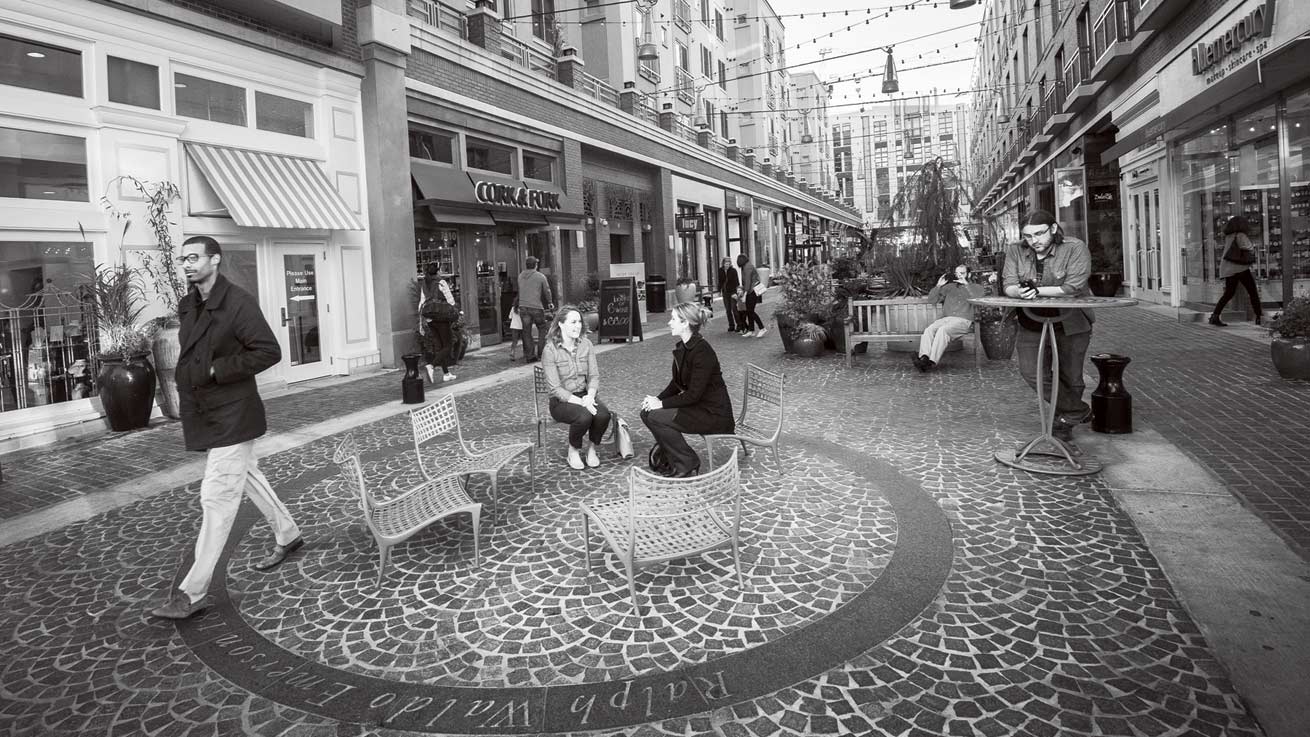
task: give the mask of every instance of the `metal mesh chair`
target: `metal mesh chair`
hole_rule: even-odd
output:
[[[534,390],[534,411],[536,427],[536,446],[541,447],[544,441],[545,428],[554,421],[548,411],[550,392],[546,379],[544,368],[538,364],[533,368]]]
[[[473,450],[463,438],[454,396],[447,393],[439,399],[410,413],[415,449],[420,471],[429,480],[453,474],[466,477],[472,474],[483,473],[489,475],[494,521],[498,508],[497,485],[498,473],[506,464],[525,452],[529,455],[530,481],[535,490],[535,456],[533,443],[511,443],[480,452]],[[460,452],[459,456],[428,459],[421,445],[431,439],[452,431],[457,435]]]
[[[725,464],[703,475],[686,478],[665,478],[634,467],[629,474],[629,491],[626,499],[580,503],[587,567],[591,569],[590,523],[594,524],[624,565],[634,608],[640,615],[634,580],[635,572],[649,565],[686,557],[722,547],[731,547],[739,586],[744,588],[739,555],[741,500],[740,474],[736,448]],[[721,518],[720,507],[732,506],[732,519],[730,523]]]
[[[472,500],[465,491],[464,482],[459,476],[450,475],[428,480],[391,499],[377,500],[368,489],[359,458],[358,448],[353,434],[347,434],[337,446],[333,459],[348,487],[353,487],[358,494],[366,525],[374,537],[379,549],[378,585],[382,583],[392,547],[403,542],[437,520],[457,514],[468,513],[471,517],[475,550],[475,563],[480,566],[479,522],[482,505]]]
[[[711,468],[714,464],[713,442],[717,440],[736,440],[740,442],[744,455],[747,451],[747,443],[772,449],[775,462],[782,470],[778,450],[778,444],[784,417],[782,393],[785,375],[769,371],[753,364],[748,364],[746,371],[741,413],[735,424],[735,432],[731,434],[708,434],[703,436],[706,442],[708,460]]]

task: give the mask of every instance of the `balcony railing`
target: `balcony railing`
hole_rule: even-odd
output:
[[[654,125],[658,126],[659,116],[656,108],[650,97],[646,95],[638,95],[635,101],[634,108],[634,115]]]
[[[675,68],[675,83],[678,99],[689,104],[695,104],[695,87],[690,73],[681,68]]]
[[[500,54],[505,58],[509,59],[519,66],[552,79],[556,79],[556,62],[548,52],[533,45],[524,42],[512,36],[502,34],[500,38]]]
[[[1132,0],[1113,0],[1094,24],[1092,31],[1092,51],[1094,63],[1098,63],[1114,43],[1131,39],[1134,34],[1134,9]]]
[[[409,15],[419,19],[422,24],[456,35],[461,38],[466,38],[465,14],[460,10],[454,7],[435,0],[409,0],[408,7]]]
[[[772,62],[774,58],[773,45],[771,41],[767,41],[764,45],[764,54],[767,61]]]
[[[691,29],[690,18],[691,20],[691,10],[689,0],[677,0],[674,4],[674,22],[685,32],[690,33]]]
[[[776,109],[776,103],[777,89],[773,86],[768,86],[766,89],[766,103],[770,109]]]
[[[1066,93],[1071,92],[1089,76],[1090,66],[1088,57],[1091,52],[1087,46],[1079,46],[1067,61],[1063,72],[1063,76]]]
[[[619,107],[619,93],[606,82],[590,74],[583,72],[577,88],[586,94],[604,103],[614,107]]]
[[[682,116],[677,116],[674,122],[674,133],[679,137],[692,143],[697,143],[698,139],[696,129],[690,125],[686,123]]]
[[[1065,86],[1064,80],[1056,80],[1052,85],[1047,88],[1042,102],[1050,114],[1058,114],[1063,110],[1066,97]]]

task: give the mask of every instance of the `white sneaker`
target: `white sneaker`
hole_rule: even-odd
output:
[[[569,446],[568,455],[568,465],[575,470],[581,470],[585,468],[584,464],[578,449]]]
[[[754,338],[762,338],[767,332],[767,328],[760,328],[755,334]]]
[[[443,376],[442,382],[447,382],[452,381],[457,378],[455,374],[451,373],[446,373]]]
[[[588,448],[586,459],[586,466],[590,468],[596,468],[601,464],[594,444]]]

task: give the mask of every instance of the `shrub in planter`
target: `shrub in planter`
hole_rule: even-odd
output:
[[[155,394],[156,374],[150,359],[153,334],[138,321],[146,305],[138,272],[125,265],[98,267],[87,288],[90,294],[97,325],[103,337],[98,362],[97,383],[103,408],[112,431],[124,431],[144,427],[148,424]]]
[[[1270,334],[1275,337],[1271,344],[1271,357],[1280,376],[1285,379],[1298,380],[1310,380],[1310,295],[1303,294],[1288,301],[1281,312],[1272,319],[1269,329]]]
[[[994,307],[987,307],[979,310],[978,320],[981,342],[985,353],[990,360],[1009,360],[1013,353],[1017,339],[1017,315],[1014,310]]]
[[[798,355],[811,358],[821,356],[824,351],[824,343],[828,336],[828,331],[824,326],[813,322],[803,321],[795,326],[793,336],[793,342],[794,352]]]

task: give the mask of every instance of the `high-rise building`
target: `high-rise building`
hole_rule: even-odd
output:
[[[833,164],[839,200],[862,211],[864,228],[904,228],[908,223],[893,210],[897,195],[905,188],[906,183],[923,164],[939,158],[955,167],[956,175],[967,180],[962,164],[968,148],[965,130],[966,110],[962,106],[941,104],[925,97],[901,102],[868,105],[856,112],[838,114],[832,117]],[[967,210],[961,212],[961,220],[967,219]]]
[[[829,145],[829,88],[814,72],[799,72],[790,77],[790,107],[785,113],[788,126],[793,171],[799,183],[803,181],[823,193],[833,193],[835,189],[833,174],[833,150]]]

